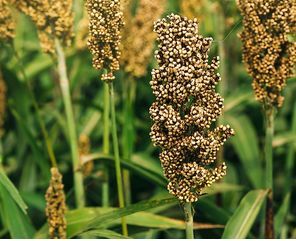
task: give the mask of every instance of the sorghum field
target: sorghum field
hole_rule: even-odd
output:
[[[296,2],[291,0],[0,0],[0,238],[151,238],[296,238],[296,195],[295,191],[296,129],[296,80],[295,75],[296,53]]]

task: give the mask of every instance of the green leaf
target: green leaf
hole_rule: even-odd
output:
[[[226,211],[226,210],[222,208],[217,206],[217,205],[206,198],[202,198],[196,203],[197,213],[201,212],[210,220],[218,224],[226,224],[226,223],[230,216],[230,213]]]
[[[272,144],[274,148],[277,147],[279,147],[286,144],[291,144],[296,143],[296,137],[295,133],[291,132],[286,132],[288,133],[282,133],[278,135],[275,136],[273,140]],[[292,147],[293,149],[293,146]]]
[[[240,116],[236,117],[229,115],[225,115],[225,122],[229,124],[235,131],[236,135],[230,139],[233,146],[241,161],[246,173],[252,184],[256,188],[260,188],[263,180],[263,171],[260,167],[260,161],[261,163],[259,151],[258,138],[254,127],[249,119],[245,116]]]
[[[242,200],[239,205],[235,212],[232,216],[228,221],[225,228],[222,238],[242,239],[247,237],[248,233],[253,225],[264,202],[267,192],[266,190],[254,190],[247,193]]]
[[[120,234],[111,230],[103,229],[94,229],[96,230],[91,230],[84,233],[83,234],[83,238],[93,239],[94,238],[99,238],[116,239],[130,239],[130,237],[127,237]]]
[[[245,188],[242,186],[238,185],[229,183],[221,182],[217,182],[208,187],[203,190],[203,193],[205,193],[209,195],[213,195],[218,193],[231,192],[236,192],[241,191]]]
[[[28,238],[32,238],[35,231],[34,228],[31,223],[28,216],[23,212],[15,202],[8,191],[4,188],[2,184],[0,184],[0,197],[3,207],[3,215],[5,218],[4,220],[7,227],[11,236],[11,238],[16,239],[14,238],[21,239]]]
[[[225,99],[224,107],[224,111],[225,113],[228,112],[235,110],[239,107],[243,107],[243,103],[244,105],[250,102],[255,102],[255,98],[253,98],[253,94],[252,90],[244,90],[242,91],[240,90],[233,94],[232,94]]]
[[[28,208],[27,206],[21,197],[18,191],[14,185],[6,175],[3,170],[1,166],[0,169],[0,186],[2,183],[2,185],[6,190],[9,194],[10,196],[20,208],[25,215],[27,213],[26,209]]]
[[[165,187],[167,183],[165,179],[162,174],[157,174],[148,170],[144,167],[133,162],[131,162],[121,159],[121,163],[123,168],[125,168],[138,175],[141,177],[145,178],[158,185]],[[85,162],[93,160],[105,161],[106,164],[115,166],[114,165],[114,157],[106,155],[99,153],[94,153],[90,155],[84,157],[83,163],[84,162]]]
[[[283,202],[275,216],[275,233],[276,237],[280,237],[279,236],[281,232],[282,225],[283,225],[287,214],[289,210],[290,204],[291,193],[288,193],[285,197]]]
[[[68,226],[68,237],[70,238],[78,234],[80,234],[91,229],[105,227],[109,225],[116,219],[126,216],[130,215],[137,212],[143,211],[159,206],[175,202],[177,202],[176,198],[171,198],[169,199],[156,200],[150,201],[146,201],[135,204],[129,206],[124,208],[120,208],[115,211],[111,211],[98,216],[97,216],[85,224],[77,226],[76,230],[70,229]]]

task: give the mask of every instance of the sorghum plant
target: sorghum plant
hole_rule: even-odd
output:
[[[98,70],[103,70],[104,72],[100,78],[105,82],[104,87],[104,142],[104,153],[109,152],[109,111],[111,107],[112,136],[113,142],[113,148],[115,159],[115,164],[117,184],[119,203],[120,208],[125,207],[121,169],[118,140],[117,133],[116,118],[114,98],[113,81],[115,79],[114,72],[119,70],[119,61],[121,53],[120,50],[121,30],[124,25],[122,12],[119,0],[86,0],[86,6],[89,17],[89,33],[88,46],[93,56],[93,66]],[[124,235],[128,234],[125,218],[122,218],[122,230]]]
[[[281,1],[273,0],[253,0],[249,1],[243,0],[239,0],[238,4],[243,17],[243,31],[240,36],[243,43],[243,60],[246,66],[248,72],[253,78],[253,87],[257,101],[263,104],[265,115],[266,132],[265,143],[266,175],[266,188],[270,190],[266,207],[266,219],[265,234],[266,238],[274,238],[273,223],[273,160],[272,141],[274,133],[274,118],[276,108],[281,107],[283,103],[284,99],[282,92],[286,84],[286,80],[292,76],[296,61],[296,43],[289,42],[288,35],[296,32],[296,5],[294,1],[285,0]]]
[[[239,0],[238,4],[243,16],[243,31],[240,36],[243,43],[243,60],[246,66],[248,73],[253,77],[253,87],[257,100],[265,105],[278,107],[282,106],[284,98],[282,95],[282,91],[286,84],[286,80],[292,76],[296,61],[296,43],[288,40],[288,35],[296,32],[296,13],[294,1],[285,0],[281,1],[273,0],[253,0],[249,1],[243,0]]]
[[[226,167],[225,163],[213,168],[220,146],[235,132],[228,126],[219,126],[213,129],[211,127],[221,113],[223,106],[223,98],[215,91],[215,87],[220,80],[220,76],[216,71],[218,67],[218,57],[209,62],[208,52],[212,43],[212,38],[205,38],[198,34],[198,23],[196,19],[192,20],[173,14],[155,23],[154,31],[158,34],[159,50],[155,53],[159,68],[152,71],[151,87],[156,98],[150,109],[150,115],[154,122],[150,135],[154,145],[161,147],[160,159],[165,175],[169,182],[167,187],[170,193],[176,196],[181,202],[186,204],[185,214],[191,212],[189,204],[198,200],[204,188],[209,186],[214,182],[222,178],[226,173]],[[193,231],[188,230],[188,234]]]
[[[102,74],[102,80],[109,82],[115,79],[114,75],[114,71],[119,70],[119,59],[121,54],[119,44],[120,46],[121,35],[120,33],[121,29],[124,25],[122,12],[120,10],[120,1],[118,0],[110,1],[112,0],[87,0],[86,5],[89,15],[90,20],[89,25],[89,35],[88,46],[93,56],[93,66],[98,70],[104,69],[107,73]]]
[[[57,168],[53,167],[51,170],[51,177],[50,184],[45,195],[46,199],[46,214],[48,221],[50,238],[55,238],[66,239],[66,229],[67,225],[65,216],[66,210],[66,201],[64,191],[64,186],[62,182],[62,176]]]
[[[60,80],[59,82],[64,102],[68,128],[69,138],[71,149],[73,167],[76,201],[77,207],[83,207],[85,203],[83,181],[83,175],[81,171],[79,158],[78,145],[78,140],[76,130],[73,110],[70,92],[69,80],[68,79],[63,46],[68,46],[71,42],[73,35],[72,29],[73,25],[72,0],[47,0],[43,1],[33,0],[16,0],[16,5],[19,10],[30,16],[34,23],[36,24],[41,45],[43,50],[48,53],[52,54],[56,57],[58,65],[58,72]]]

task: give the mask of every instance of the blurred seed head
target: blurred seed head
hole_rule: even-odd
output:
[[[0,0],[0,41],[6,42],[12,40],[14,36],[15,24],[15,22],[12,16],[12,14],[10,6],[11,5],[13,4],[14,0]]]
[[[257,100],[268,105],[272,105],[278,107],[282,106],[284,98],[281,93],[286,85],[286,80],[293,75],[293,70],[296,63],[296,43],[288,41],[289,35],[296,34],[296,2],[288,0],[238,0],[238,5],[243,16],[243,30],[240,36],[243,43],[243,60],[249,73],[253,79],[253,87]]]
[[[19,10],[29,16],[30,16],[33,21],[36,25],[38,29],[38,34],[41,46],[44,51],[48,53],[55,53],[54,40],[56,37],[61,41],[64,46],[69,46],[73,37],[73,33],[72,29],[73,25],[72,0],[16,0],[16,5]]]
[[[126,72],[130,73],[136,77],[140,77],[145,75],[147,71],[147,66],[149,63],[153,48],[153,45],[157,35],[153,31],[153,25],[156,20],[160,18],[161,15],[165,9],[166,0],[141,0],[135,17],[131,19],[131,16],[129,15],[131,21],[126,21],[127,25],[125,26],[125,30],[123,36],[122,47],[123,47],[121,60]]]
[[[195,18],[195,17],[199,19],[199,21],[202,17],[202,12],[201,14],[202,7],[204,4],[204,0],[181,0],[180,11],[181,9],[181,14],[189,18]]]
[[[208,52],[212,43],[212,38],[204,38],[198,34],[198,23],[196,19],[192,20],[173,14],[155,23],[154,30],[158,35],[159,49],[155,54],[159,68],[152,71],[151,87],[156,99],[150,109],[150,115],[154,123],[151,129],[150,135],[154,145],[162,148],[160,159],[164,172],[165,177],[169,180],[168,188],[169,192],[177,197],[182,202],[193,202],[197,201],[203,189],[223,177],[226,173],[226,167],[225,163],[217,167],[213,167],[219,150],[224,143],[234,132],[230,127],[222,125],[211,130],[211,126],[221,114],[223,107],[223,98],[214,90],[220,79],[217,69],[219,65],[218,57],[209,62]]]
[[[106,73],[102,74],[102,80],[109,82],[115,78],[113,73],[117,70],[119,70],[120,48],[121,33],[120,32],[124,25],[123,18],[123,13],[122,13],[119,0],[86,0],[86,6],[90,20],[89,23],[89,33],[88,46],[93,56],[93,67],[99,70],[103,69],[106,70]]]
[[[81,134],[79,137],[79,149],[80,159],[82,166],[83,173],[85,177],[90,175],[92,173],[94,166],[94,165],[93,161],[89,161],[85,163],[83,163],[83,158],[89,154],[90,152],[90,140],[88,136],[84,134]]]
[[[49,227],[49,232],[50,238],[55,238],[66,239],[66,227],[67,227],[65,215],[66,211],[66,201],[64,191],[64,186],[62,182],[62,176],[59,172],[57,168],[53,167],[55,168],[51,168],[51,175],[50,184],[48,188],[45,196],[46,200],[46,214]]]

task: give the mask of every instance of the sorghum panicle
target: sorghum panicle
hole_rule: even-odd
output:
[[[0,0],[0,41],[10,41],[13,39],[14,35],[15,23],[13,19],[11,10],[10,5],[15,1],[11,0]]]
[[[41,46],[44,51],[48,53],[54,53],[55,51],[54,38],[58,38],[64,46],[69,46],[73,37],[73,30],[72,32],[73,24],[72,1],[73,0],[16,0],[16,5],[18,9],[30,17],[36,25],[38,29],[38,34],[40,41]]]
[[[2,137],[4,130],[3,131],[4,120],[6,112],[6,84],[4,80],[3,79],[1,71],[0,74],[0,138]]]
[[[155,52],[159,68],[152,71],[151,87],[156,98],[150,109],[150,115],[154,122],[150,135],[154,145],[162,147],[160,158],[165,177],[169,179],[168,190],[180,200],[186,202],[193,202],[197,201],[203,189],[224,176],[226,172],[225,162],[216,168],[212,167],[220,147],[235,132],[228,126],[219,126],[212,130],[210,127],[221,113],[223,106],[223,100],[219,94],[215,92],[215,87],[220,80],[220,76],[216,71],[218,67],[218,58],[214,58],[210,64],[208,60],[208,52],[212,43],[212,38],[204,38],[198,34],[198,24],[196,19],[192,20],[174,14],[156,22],[154,30],[158,34],[159,50]]]
[[[257,100],[268,105],[272,105],[278,107],[282,106],[284,98],[281,93],[286,84],[286,80],[292,76],[296,61],[296,43],[290,42],[287,35],[296,33],[296,2],[289,0],[238,0],[238,4],[243,17],[243,31],[240,36],[243,43],[243,60],[249,73],[253,79],[253,87]]]
[[[115,78],[114,75],[114,71],[119,70],[120,48],[121,32],[120,34],[121,29],[124,25],[123,18],[123,14],[120,7],[120,0],[86,0],[86,6],[89,16],[90,21],[89,24],[89,33],[88,46],[93,56],[93,65],[97,70],[104,69],[108,72],[103,74],[102,75],[102,80],[107,81],[111,81]]]
[[[154,22],[160,17],[164,10],[166,1],[164,0],[141,0],[137,12],[136,16],[130,21],[130,26],[126,26],[127,31],[124,32],[123,41],[122,59],[121,59],[126,71],[130,73],[136,77],[140,77],[145,75],[147,70],[147,66],[149,62],[152,53],[154,41],[155,41],[156,37],[155,33],[152,31]]]
[[[62,182],[62,176],[59,172],[57,168],[53,167],[51,170],[51,177],[50,184],[45,195],[46,199],[46,214],[48,222],[49,228],[49,232],[50,238],[55,238],[66,239],[66,228],[67,226],[65,217],[66,207],[66,203],[64,191],[64,186]]]

